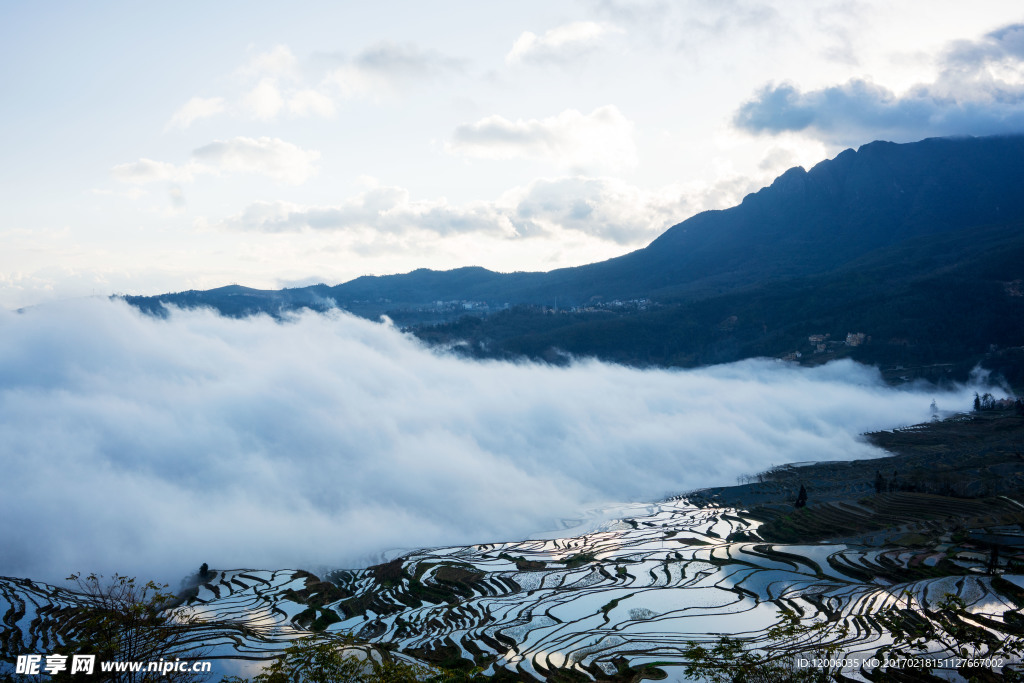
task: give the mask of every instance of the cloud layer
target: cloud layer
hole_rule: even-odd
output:
[[[207,312],[176,312],[165,321],[144,317],[118,301],[91,300],[31,309],[20,315],[0,310],[0,460],[6,491],[0,502],[0,574],[59,579],[73,570],[129,573],[174,578],[206,561],[214,566],[352,565],[390,548],[516,539],[551,527],[553,520],[605,501],[648,500],[705,485],[722,484],[779,462],[868,457],[877,453],[855,436],[862,431],[925,420],[933,396],[942,408],[967,408],[970,393],[896,391],[884,386],[875,371],[844,362],[809,370],[759,360],[689,372],[641,371],[587,361],[564,369],[526,364],[468,362],[430,351],[392,328],[343,315],[307,315],[282,325],[263,318],[231,321]]]
[[[915,140],[929,136],[1002,134],[1024,132],[1024,24],[1008,26],[988,34],[978,41],[958,41],[951,44],[940,59],[940,72],[934,82],[919,84],[899,94],[866,78],[855,78],[844,84],[806,91],[790,83],[768,84],[737,111],[733,121],[736,126],[749,132],[775,134],[787,131],[807,131],[826,140],[847,144],[881,138],[899,141]]]
[[[716,187],[705,191],[688,191],[675,186],[645,190],[618,180],[576,176],[537,180],[524,188],[514,188],[493,201],[451,205],[445,199],[413,200],[408,190],[398,187],[375,187],[335,205],[307,206],[281,201],[253,203],[242,212],[224,220],[221,225],[230,229],[276,233],[306,230],[364,232],[392,235],[419,231],[443,236],[461,233],[482,233],[504,238],[523,238],[548,236],[562,232],[576,232],[617,244],[634,245],[645,243],[681,219],[710,204],[716,208]]]

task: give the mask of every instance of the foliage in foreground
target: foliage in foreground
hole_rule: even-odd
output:
[[[767,644],[759,644],[755,647],[747,647],[744,640],[723,635],[710,649],[691,641],[685,652],[688,661],[684,670],[687,677],[715,683],[780,683],[790,681],[797,683],[818,683],[832,680],[832,668],[800,667],[799,657],[824,661],[835,659],[840,651],[839,643],[846,634],[846,626],[834,625],[838,633],[829,634],[829,622],[820,622],[810,625],[802,624],[798,615],[784,612],[783,620],[767,631]]]
[[[193,638],[194,616],[188,608],[172,607],[177,601],[176,596],[168,591],[168,586],[150,581],[143,583],[135,578],[115,574],[107,580],[102,575],[92,574],[85,576],[74,574],[67,579],[84,599],[76,611],[67,645],[79,653],[96,655],[96,661],[148,662],[201,658],[204,653],[196,650]],[[124,671],[103,673],[104,680],[120,683],[140,683],[152,680],[186,682],[205,680],[208,676],[191,672],[175,672]],[[53,677],[58,681],[63,674],[73,681],[78,676],[66,672]]]
[[[442,670],[396,660],[383,653],[379,660],[371,656],[360,656],[350,653],[356,642],[351,636],[330,637],[310,636],[297,641],[262,672],[251,679],[233,677],[225,680],[229,683],[458,683],[471,680],[476,671],[469,673]]]

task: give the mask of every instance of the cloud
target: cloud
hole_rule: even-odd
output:
[[[634,48],[645,49],[653,46],[673,48],[689,53],[693,59],[702,59],[722,45],[747,44],[748,48],[756,44],[761,49],[768,43],[774,43],[783,32],[792,36],[794,29],[792,22],[785,21],[777,8],[779,2],[763,2],[759,0],[696,0],[684,3],[661,0],[598,0],[590,4],[595,12],[608,18],[617,25],[630,27],[629,34],[638,41],[634,43]],[[801,14],[807,14],[809,10],[800,9]]]
[[[265,78],[245,96],[243,100],[244,105],[254,118],[264,121],[270,120],[275,118],[284,105],[284,100],[274,80]]]
[[[742,106],[734,117],[734,125],[749,132],[775,134],[788,131],[806,131],[825,140],[845,144],[880,138],[903,142],[930,136],[981,135],[1024,132],[1024,90],[1017,88],[1001,88],[999,92],[975,100],[940,95],[927,86],[918,86],[902,96],[866,80],[855,79],[845,84],[804,93],[789,83],[765,86],[753,99]]]
[[[236,114],[243,112],[255,119],[265,121],[275,118],[286,103],[280,91],[281,84],[299,77],[299,61],[286,45],[278,45],[269,51],[260,53],[253,57],[235,75],[245,81],[256,80],[256,84],[230,106],[224,97],[203,98],[195,96],[175,112],[165,129],[186,128],[197,120],[214,116],[231,110]],[[299,114],[320,113],[323,107],[315,109],[305,109]]]
[[[663,23],[673,8],[673,4],[667,0],[598,0],[594,4],[595,10],[612,17],[617,21],[632,23]]]
[[[1012,24],[1000,28],[985,35],[981,40],[975,41],[962,40],[953,42],[946,51],[945,62],[948,67],[973,71],[995,62],[1024,59],[1024,24]]]
[[[468,232],[501,233],[516,235],[515,226],[494,207],[484,203],[475,203],[460,207],[450,206],[445,199],[412,201],[406,189],[395,187],[379,187],[371,189],[334,206],[304,206],[281,201],[261,201],[253,203],[242,212],[225,220],[222,224],[226,228],[266,232],[292,232],[306,229],[343,231],[365,230],[377,233],[405,233],[416,229],[443,235]]]
[[[299,117],[318,116],[328,118],[335,115],[339,99],[365,98],[371,100],[393,95],[409,87],[464,70],[465,61],[410,43],[379,42],[351,56],[318,53],[300,60],[285,44],[257,54],[232,74],[237,90],[230,97],[192,98],[172,116],[167,128],[186,128],[197,120],[226,112],[263,122],[275,120],[284,113]]]
[[[385,95],[391,95],[405,88],[464,70],[464,61],[446,56],[435,50],[424,49],[411,43],[380,42],[349,58],[335,55],[321,56],[321,60],[334,63],[324,79],[324,85],[330,87],[344,98],[374,98]]]
[[[208,118],[224,112],[226,108],[225,100],[220,97],[206,98],[194,97],[176,111],[168,123],[166,128],[186,128],[196,121],[204,118]]]
[[[320,155],[318,151],[305,150],[295,145],[276,138],[264,137],[257,138],[237,137],[226,141],[215,141],[193,151],[192,157],[200,162],[210,164],[219,171],[261,174],[289,184],[300,184],[316,173],[315,163]]]
[[[859,63],[856,46],[858,38],[872,33],[868,21],[869,17],[875,13],[874,9],[860,2],[853,1],[834,4],[816,8],[813,13],[816,32],[830,41],[821,51],[821,55],[827,60],[853,66]]]
[[[326,118],[333,116],[335,112],[335,105],[331,98],[313,89],[299,90],[291,95],[288,101],[288,108],[291,113],[298,116],[304,116],[317,115]]]
[[[114,178],[122,182],[141,184],[145,184],[153,182],[168,181],[176,183],[191,182],[197,169],[195,165],[188,164],[180,166],[165,162],[160,162],[146,158],[142,158],[137,161],[114,166],[111,171]]]
[[[438,76],[448,72],[462,70],[464,61],[445,56],[436,50],[424,49],[412,43],[396,43],[385,41],[376,44],[362,51],[352,61],[359,69],[384,75],[390,78],[421,78]]]
[[[788,131],[804,131],[822,139],[843,144],[861,142],[866,138],[884,138],[899,141],[914,140],[929,136],[1001,134],[1024,132],[1024,25],[1011,25],[988,34],[978,41],[958,41],[947,47],[940,60],[941,71],[933,83],[918,84],[900,95],[865,78],[856,78],[842,84],[805,92],[792,83],[767,84],[736,112],[733,122],[738,128],[754,133],[776,134]]]
[[[165,320],[143,317],[119,301],[85,300],[0,315],[0,459],[6,490],[0,501],[0,574],[55,580],[79,570],[175,579],[205,561],[214,567],[352,566],[387,549],[510,540],[551,528],[556,519],[576,515],[586,506],[613,501],[649,500],[703,486],[724,484],[782,462],[872,457],[879,453],[857,437],[860,432],[927,420],[932,397],[945,409],[967,409],[971,390],[898,390],[886,387],[875,370],[844,361],[808,370],[760,360],[690,371],[638,370],[586,361],[567,368],[460,360],[428,350],[393,328],[344,315],[305,315],[281,325],[266,318],[223,319],[208,311],[176,312]]]
[[[605,105],[585,115],[574,109],[566,110],[553,117],[512,121],[498,115],[489,116],[474,123],[458,125],[447,147],[449,152],[469,157],[489,159],[541,159],[578,171],[586,169],[621,170],[634,168],[637,162],[632,123],[614,105]]]
[[[277,138],[263,137],[257,138],[237,137],[226,141],[217,140],[193,151],[189,162],[180,165],[143,158],[138,161],[117,165],[112,170],[113,176],[120,181],[139,184],[163,181],[178,183],[190,182],[198,175],[245,173],[263,175],[287,184],[301,184],[317,172],[316,163],[320,155],[316,150],[306,150]]]
[[[653,190],[645,190],[615,179],[578,177],[536,180],[522,191],[510,193],[504,200],[511,203],[509,210],[510,219],[517,225],[531,225],[535,234],[550,233],[559,230],[579,232],[623,245],[646,243],[693,210],[683,190],[674,186]]]
[[[270,50],[255,55],[241,71],[246,74],[253,74],[261,77],[270,76],[275,77],[292,75],[299,68],[299,61],[288,46],[282,44],[276,46]]]
[[[529,31],[524,32],[514,43],[512,48],[506,56],[506,63],[561,64],[574,61],[599,48],[610,34],[622,33],[622,29],[608,23],[600,22],[580,21],[556,27],[539,36]]]
[[[379,234],[402,234],[418,230],[444,236],[459,233],[482,233],[506,239],[528,238],[563,232],[576,232],[621,245],[635,245],[645,243],[685,217],[705,208],[718,208],[717,194],[722,190],[713,186],[698,189],[669,186],[648,190],[614,179],[576,176],[537,180],[524,187],[512,188],[493,201],[451,205],[444,199],[412,200],[407,189],[396,187],[376,187],[333,206],[305,206],[281,201],[253,203],[242,212],[223,221],[221,225],[229,229],[277,233],[307,230],[328,231],[349,231],[362,230]],[[740,197],[751,189],[745,184],[736,194]]]

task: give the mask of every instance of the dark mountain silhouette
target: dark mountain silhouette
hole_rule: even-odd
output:
[[[793,350],[796,340],[817,332],[839,336],[863,330],[877,343],[881,334],[897,348],[931,349],[916,361],[960,361],[993,346],[1024,344],[1015,320],[1024,272],[1024,135],[980,138],[935,138],[909,144],[875,142],[844,152],[809,169],[793,168],[731,209],[703,212],[673,227],[643,249],[599,263],[541,273],[497,273],[474,267],[441,272],[423,269],[401,275],[362,277],[340,285],[266,291],[237,287],[128,299],[145,310],[158,311],[162,302],[185,306],[208,305],[233,315],[336,304],[364,315],[388,314],[411,323],[449,318],[441,327],[419,329],[420,336],[443,344],[468,339],[478,354],[545,356],[554,348],[635,363],[690,365]],[[452,312],[433,318],[422,312],[438,301],[477,301],[494,306],[526,305],[515,310],[454,322]],[[648,299],[642,306],[612,308],[609,302]],[[534,306],[556,307],[564,314],[544,317]]]

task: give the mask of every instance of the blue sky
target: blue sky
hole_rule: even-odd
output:
[[[478,264],[497,270],[536,270],[590,262],[641,247],[669,226],[701,210],[730,206],[792,165],[807,165],[874,139],[908,141],[932,136],[1024,132],[1024,13],[1017,2],[781,2],[729,1],[348,3],[184,2],[174,4],[10,2],[0,7],[0,149],[0,306],[8,308],[91,294],[164,292],[236,283],[259,287],[342,281],[361,275]]]

